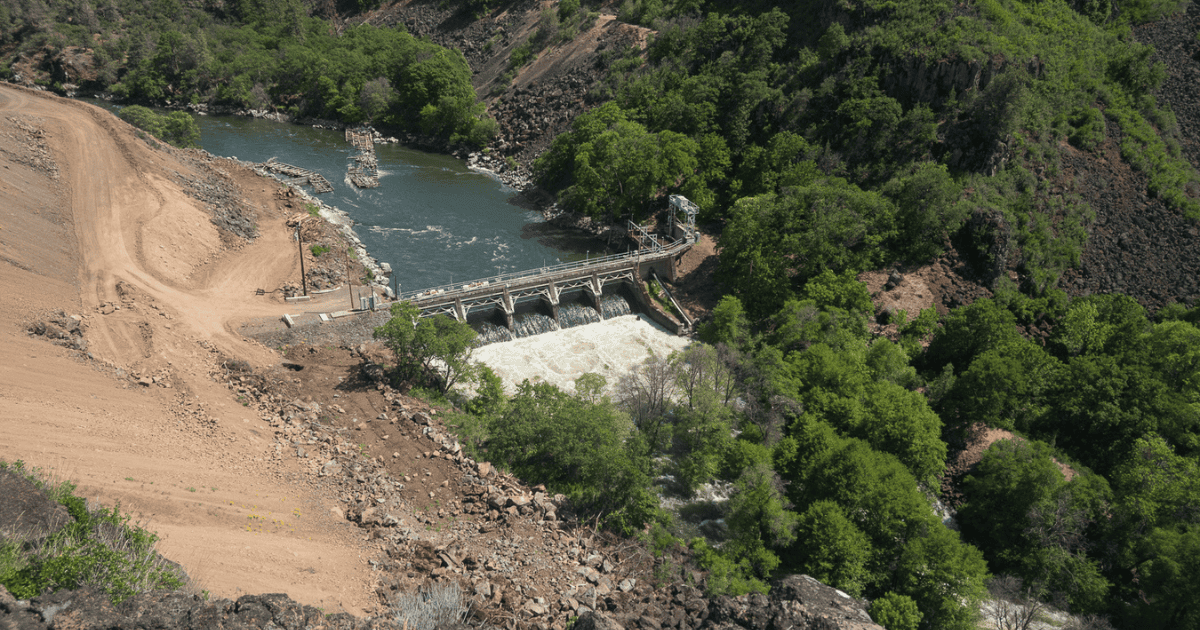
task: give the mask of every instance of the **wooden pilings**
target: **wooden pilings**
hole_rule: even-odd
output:
[[[379,186],[378,171],[378,163],[374,149],[374,142],[370,132],[346,129],[346,140],[360,152],[353,156],[354,163],[348,167],[347,177],[354,186],[361,188],[375,188]]]
[[[284,175],[290,178],[287,183],[295,185],[310,185],[316,193],[323,193],[332,192],[333,188],[329,181],[318,173],[300,167],[279,162],[274,157],[260,165],[264,169],[277,174]]]

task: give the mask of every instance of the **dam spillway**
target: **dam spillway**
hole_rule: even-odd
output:
[[[595,322],[631,311],[627,299],[605,300],[614,290],[620,291],[619,285],[626,285],[636,301],[641,282],[656,274],[674,280],[680,259],[695,243],[695,232],[690,226],[677,226],[681,236],[666,243],[655,242],[651,248],[485,278],[462,283],[400,293],[396,299],[412,302],[420,311],[422,317],[443,314],[465,322],[475,322],[482,337],[499,341],[533,335]],[[501,327],[511,334],[506,339]]]

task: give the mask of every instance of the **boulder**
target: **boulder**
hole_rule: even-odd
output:
[[[867,604],[839,590],[828,586],[807,575],[789,575],[772,582],[769,596],[754,594],[737,597],[721,597],[709,603],[709,620],[713,627],[728,630],[744,629],[753,630],[770,627],[803,630],[883,630],[881,626],[874,623],[867,611]]]
[[[579,615],[573,627],[576,630],[626,630],[623,626],[604,613],[588,610]]]

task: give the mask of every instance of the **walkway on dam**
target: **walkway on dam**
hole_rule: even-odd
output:
[[[582,290],[591,297],[597,309],[606,284],[618,282],[637,283],[655,272],[673,281],[679,258],[694,245],[694,233],[685,233],[685,237],[652,248],[500,275],[460,283],[400,293],[397,300],[413,302],[425,316],[442,313],[464,321],[472,310],[501,310],[510,325],[518,303],[541,299],[556,313],[561,294]]]

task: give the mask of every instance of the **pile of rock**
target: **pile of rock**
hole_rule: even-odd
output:
[[[17,161],[45,173],[55,180],[59,179],[60,175],[59,169],[46,143],[47,136],[41,126],[45,122],[34,116],[10,116],[6,119],[14,126],[22,132],[22,137],[15,138],[19,143],[15,148],[20,148],[16,156]]]
[[[83,336],[86,329],[85,318],[79,315],[68,315],[65,311],[59,310],[46,319],[36,321],[29,326],[28,330],[31,334],[45,337],[54,344],[83,352],[87,352],[88,342]]]
[[[182,158],[190,162],[198,176],[193,176],[178,172],[174,172],[174,179],[188,195],[202,202],[211,213],[214,225],[247,241],[253,241],[258,235],[257,223],[258,219],[257,212],[244,201],[244,196],[228,174],[215,166],[215,157],[202,150],[182,152]]]

